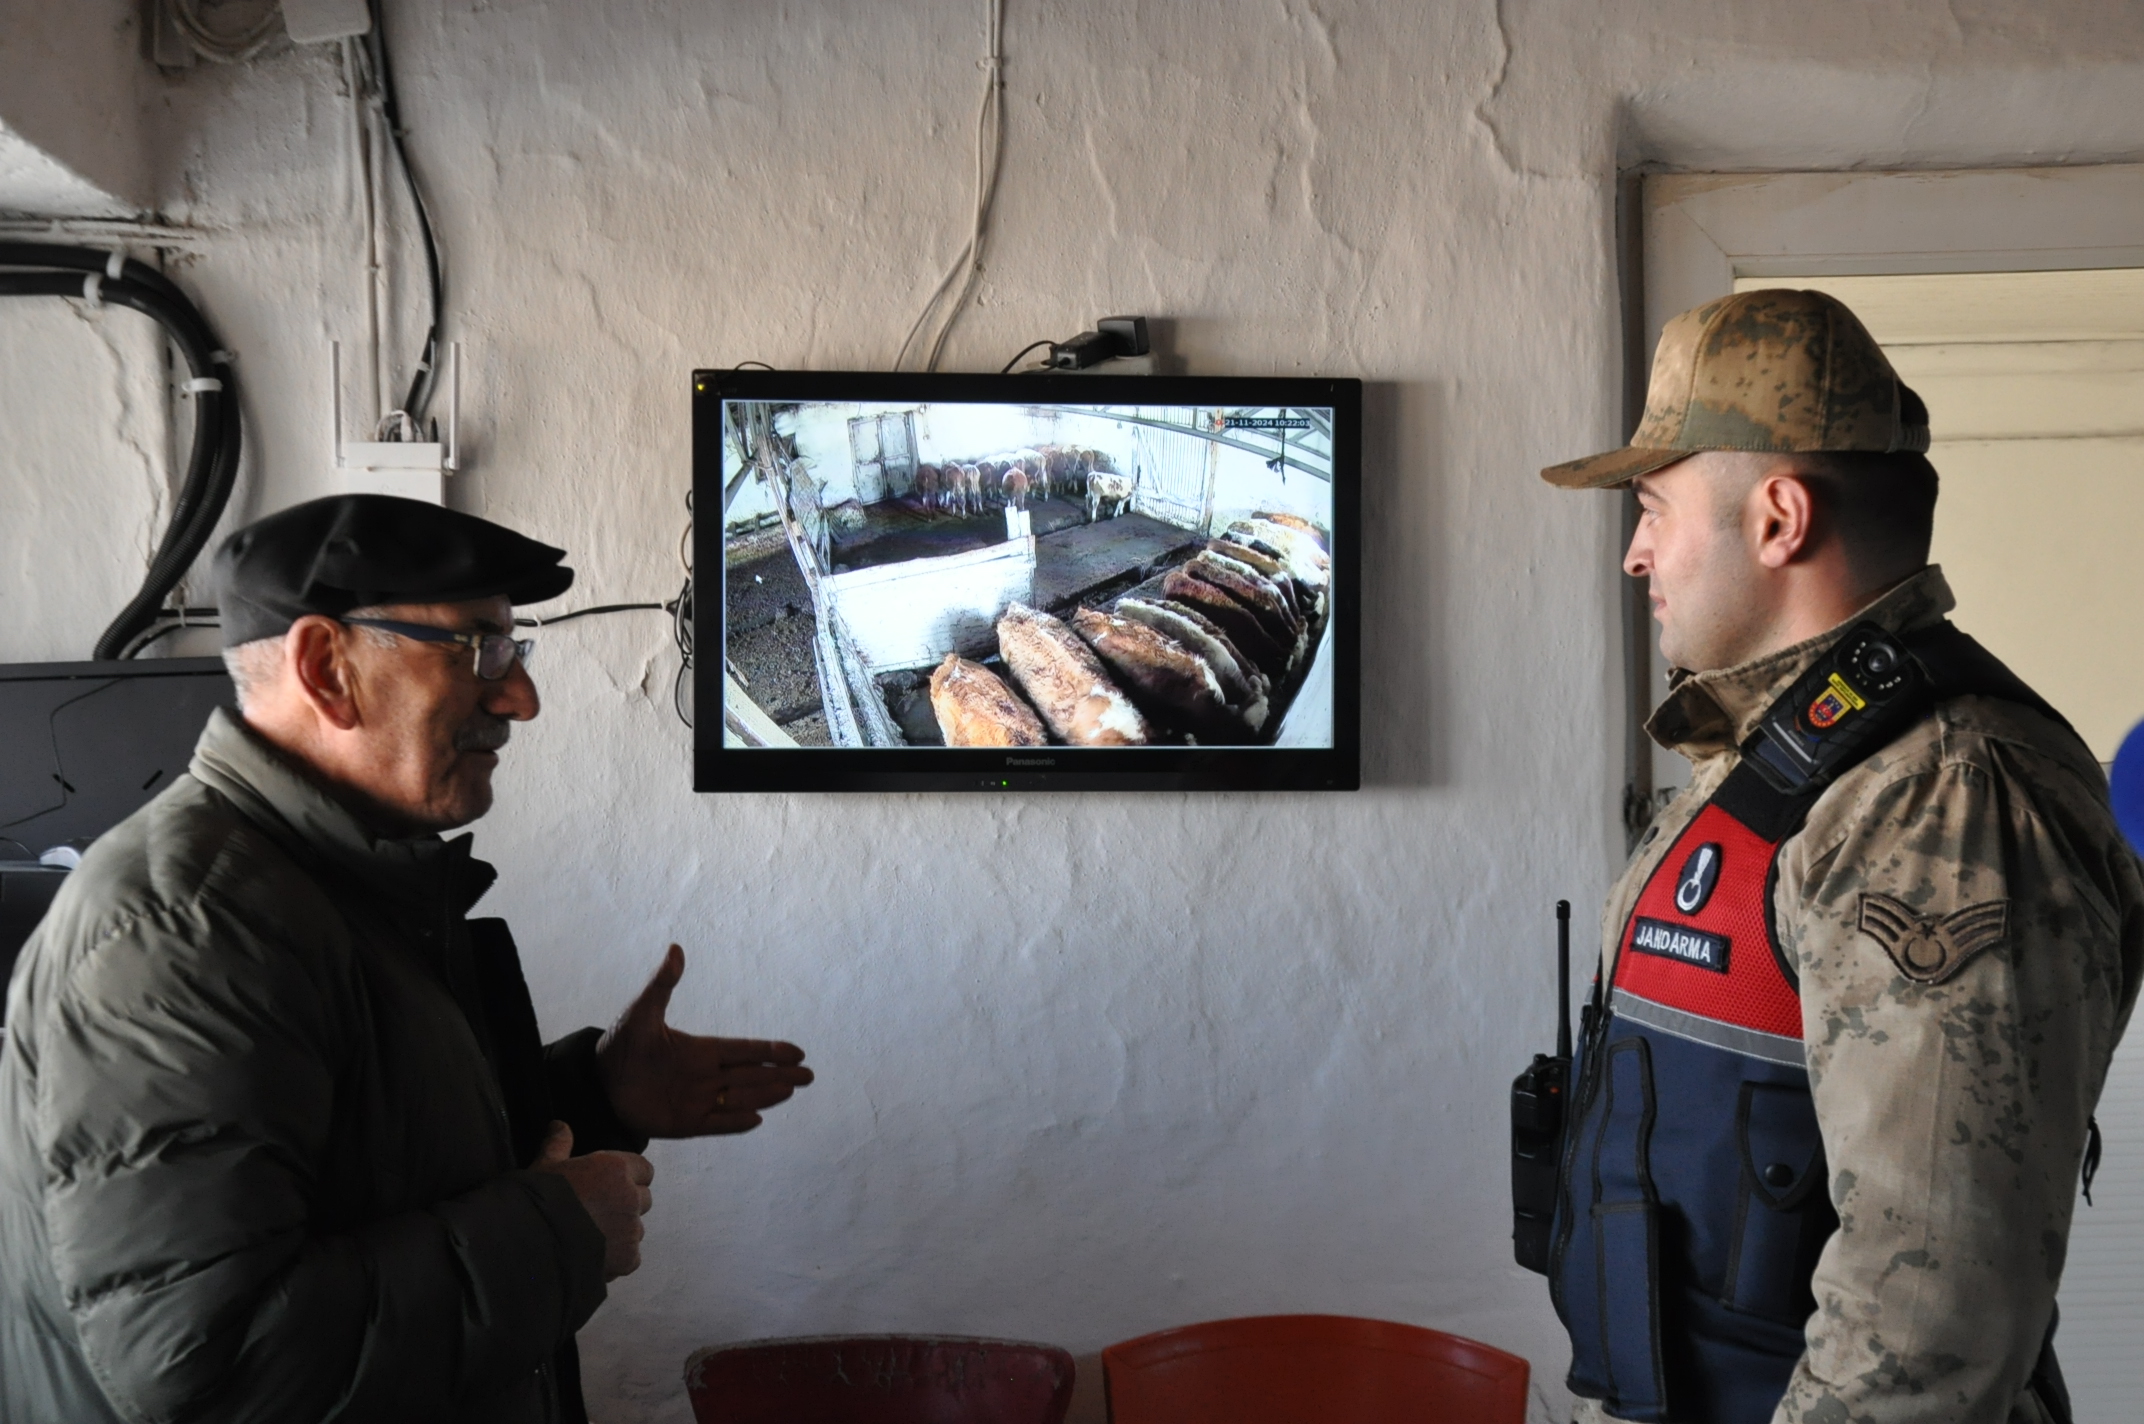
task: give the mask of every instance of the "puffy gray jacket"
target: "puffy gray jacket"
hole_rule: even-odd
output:
[[[580,1414],[570,1336],[603,1299],[603,1239],[563,1178],[519,1169],[554,1111],[587,1135],[578,1146],[627,1145],[593,1087],[592,1029],[544,1054],[504,926],[464,917],[494,877],[462,838],[380,841],[228,714],[215,713],[187,774],[90,849],[22,953],[9,987],[0,1070],[0,1421],[548,1420]]]

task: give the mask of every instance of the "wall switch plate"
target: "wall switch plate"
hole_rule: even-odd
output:
[[[369,33],[371,22],[367,0],[281,0],[285,27],[292,41],[301,44],[320,43]]]

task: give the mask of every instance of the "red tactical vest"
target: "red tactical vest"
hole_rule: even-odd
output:
[[[1613,976],[1617,1012],[1664,1030],[1783,1063],[1801,1064],[1801,1004],[1772,936],[1770,890],[1779,842],[1765,839],[1713,799],[1699,813],[1655,871],[1638,898],[1622,939]]]
[[[1784,827],[1753,767],[1739,767],[1669,849],[1643,887],[1623,931],[1607,1002],[1586,1035],[1550,1264],[1552,1291],[1573,1343],[1572,1388],[1630,1420],[1761,1424],[1768,1420],[1801,1353],[1815,1257],[1837,1223],[1824,1188],[1827,1171],[1803,1058],[1799,996],[1778,954],[1770,923],[1770,894],[1779,845],[1801,825],[1804,801]]]

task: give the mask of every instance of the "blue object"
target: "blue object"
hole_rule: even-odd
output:
[[[2126,736],[2114,759],[2110,779],[2110,793],[2114,812],[2121,830],[2133,848],[2144,854],[2144,723],[2139,723]]]

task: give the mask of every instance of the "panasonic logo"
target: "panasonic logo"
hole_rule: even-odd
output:
[[[1031,767],[1051,767],[1057,764],[1055,758],[1035,758],[1007,757],[1006,762],[1008,766]]]
[[[1630,944],[1633,950],[1691,965],[1722,974],[1727,973],[1730,942],[1726,936],[1648,918],[1639,918]]]

